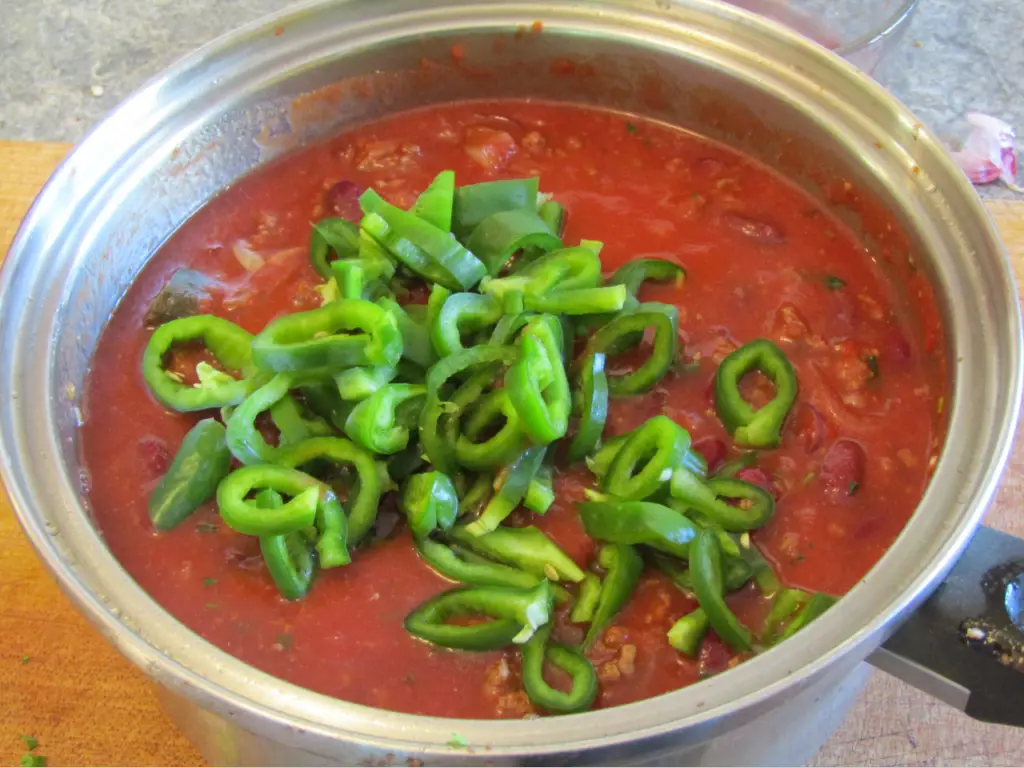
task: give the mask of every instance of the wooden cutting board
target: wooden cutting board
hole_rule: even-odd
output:
[[[37,753],[48,756],[51,765],[202,765],[201,758],[161,711],[145,676],[114,651],[73,608],[33,553],[18,526],[5,495],[0,492],[0,764],[17,764],[25,750],[21,735],[34,736],[38,741]],[[816,765],[1024,765],[1024,731],[980,724],[877,671],[846,723],[816,757]],[[60,144],[0,142],[0,254],[5,254],[18,225],[39,189],[70,147]],[[1018,515],[1024,497],[1024,440],[1019,440],[1009,470],[986,521],[991,525],[1024,537],[1024,515]],[[1024,202],[992,201],[988,205],[1008,245],[1020,285],[1024,277]]]

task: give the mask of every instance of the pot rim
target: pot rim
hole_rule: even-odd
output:
[[[831,611],[801,633],[802,644],[785,643],[723,675],[662,696],[610,709],[529,721],[461,720],[398,713],[333,699],[263,673],[207,643],[166,613],[120,567],[91,525],[77,492],[63,476],[62,492],[79,518],[78,545],[107,570],[104,579],[117,586],[117,600],[103,598],[83,577],[83,562],[71,557],[39,505],[21,430],[27,425],[11,398],[0,405],[0,471],[20,522],[35,549],[68,595],[121,652],[157,680],[224,715],[252,723],[272,721],[288,726],[300,742],[305,736],[356,737],[362,743],[447,754],[461,752],[448,743],[456,731],[472,745],[487,744],[486,757],[579,750],[654,737],[681,728],[714,727],[722,715],[756,708],[791,687],[803,685],[840,658],[875,647],[891,630],[893,620],[916,607],[948,571],[970,539],[992,497],[1009,454],[1020,408],[1022,341],[1020,314],[1012,273],[991,221],[971,186],[944,152],[931,159],[943,182],[945,196],[956,200],[957,216],[971,223],[993,258],[1001,260],[997,300],[1013,307],[1000,340],[1009,359],[1000,362],[1009,372],[989,420],[999,421],[989,456],[967,467],[950,460],[947,440],[933,478],[911,521],[872,571],[843,600],[846,611]],[[10,318],[18,317],[13,295],[25,279],[25,261],[41,257],[34,233],[47,230],[47,209],[62,202],[62,188],[73,183],[89,152],[117,139],[140,109],[159,101],[161,90],[174,80],[193,78],[212,61],[234,57],[252,40],[339,6],[354,5],[358,0],[312,1],[254,22],[210,43],[151,80],[94,129],[52,176],[23,222],[0,273],[0,318],[8,319],[0,333],[0,361],[14,358],[12,350],[26,345]],[[835,79],[853,83],[908,125],[917,123],[913,115],[848,63],[783,26],[714,0],[682,0],[672,13],[713,20],[770,37]],[[872,595],[898,567],[922,518],[947,506],[939,496],[957,474],[969,474],[968,493],[955,501],[943,543],[899,589],[881,598]],[[633,22],[663,45],[680,47],[688,33],[663,6],[643,10],[628,0],[602,0],[604,11],[586,24],[611,36]],[[556,29],[584,24],[582,11],[569,0],[541,3],[456,1],[426,5],[423,15],[458,7],[473,9],[487,18],[539,18]],[[953,388],[949,435],[969,425],[972,398],[992,400],[992,393],[956,374]],[[804,77],[799,72],[765,58],[761,59],[764,77]],[[969,326],[960,316],[946,320],[953,354]],[[51,402],[44,419],[54,456],[59,456]],[[919,147],[941,148],[941,143],[918,125]],[[467,31],[479,25],[459,18],[454,29]],[[13,372],[4,371],[0,377],[15,392]],[[207,668],[197,672],[197,658],[207,659]]]

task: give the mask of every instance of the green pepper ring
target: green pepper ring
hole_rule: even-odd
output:
[[[172,320],[156,329],[148,342],[143,355],[142,366],[143,375],[154,396],[164,405],[177,411],[185,412],[237,405],[247,397],[251,383],[243,378],[234,382],[213,387],[193,387],[174,380],[164,367],[165,357],[175,343],[201,340],[222,366],[227,369],[240,371],[245,375],[251,372],[252,365],[251,346],[253,336],[233,323],[213,315],[198,315]]]
[[[715,377],[715,405],[722,422],[738,444],[754,447],[774,447],[779,444],[784,421],[797,396],[798,384],[793,367],[780,348],[768,339],[756,339],[735,350],[721,362]],[[754,409],[742,396],[739,390],[740,379],[756,369],[760,371],[772,381],[775,387],[775,397],[760,409]]]
[[[522,648],[522,675],[524,687],[531,701],[547,711],[569,713],[585,711],[593,704],[598,692],[598,677],[591,662],[578,651],[562,645],[548,643],[552,628],[548,626],[535,634]],[[544,678],[544,660],[571,674],[572,684],[570,691],[565,692],[552,688]]]

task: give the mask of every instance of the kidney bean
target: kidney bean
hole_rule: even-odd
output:
[[[234,536],[224,553],[225,561],[229,564],[242,570],[252,572],[259,571],[265,566],[260,549],[259,538],[248,536]]]
[[[362,192],[361,188],[350,180],[340,180],[325,191],[323,203],[326,215],[343,218],[350,221],[357,222],[362,218],[362,212],[358,200]]]
[[[893,327],[889,332],[883,349],[887,359],[894,362],[904,362],[910,360],[912,353],[912,349],[906,337],[901,329]]]
[[[169,468],[172,461],[172,455],[164,441],[148,434],[139,441],[139,450],[145,466],[154,478],[165,474]]]
[[[729,229],[737,233],[763,244],[770,245],[778,245],[786,242],[786,236],[779,228],[767,222],[742,214],[728,211],[720,216],[721,223]]]
[[[720,673],[727,669],[732,655],[728,647],[717,635],[713,629],[708,631],[703,641],[698,656],[700,677],[705,677]]]
[[[863,484],[866,468],[866,454],[863,448],[855,441],[848,439],[840,439],[831,446],[825,456],[820,472],[820,476],[828,492],[838,496],[851,496],[851,488],[855,491],[858,486]]]
[[[772,494],[773,498],[778,499],[780,494],[779,491],[771,477],[761,469],[756,467],[746,467],[737,471],[735,478],[753,484]]]
[[[693,169],[698,172],[713,175],[718,173],[723,170],[725,166],[724,162],[719,159],[711,157],[702,157],[693,162]]]
[[[819,410],[808,402],[798,402],[787,422],[786,431],[800,441],[807,453],[813,453],[821,447],[827,435],[827,426],[824,418]]]

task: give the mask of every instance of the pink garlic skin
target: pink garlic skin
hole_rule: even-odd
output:
[[[1015,132],[1010,125],[999,119],[985,114],[972,112],[965,115],[971,126],[971,131],[960,150],[951,152],[952,156],[973,184],[986,184],[1001,180],[1010,188],[1019,191],[1015,184],[1017,161],[1015,145]]]

